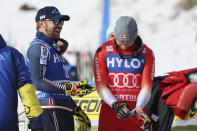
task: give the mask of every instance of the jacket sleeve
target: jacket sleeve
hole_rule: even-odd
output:
[[[105,103],[106,103],[110,106],[112,107],[112,104],[118,100],[113,96],[113,95],[109,89],[108,90],[107,85],[108,77],[107,79],[108,74],[106,65],[105,56],[104,52],[103,52],[101,47],[100,47],[95,54],[94,59],[94,72],[96,87],[97,91],[99,95]]]
[[[16,79],[17,89],[18,89],[28,83],[32,83],[32,80],[30,78],[30,73],[26,65],[25,66],[25,61],[23,55],[19,52],[16,50],[14,50],[13,53],[13,60],[15,63],[15,71]]]
[[[137,99],[136,108],[144,108],[150,99],[151,95],[152,86],[154,77],[155,69],[155,62],[154,62],[155,60],[153,52],[149,48],[147,48],[146,47],[147,51],[145,55],[146,55],[146,59],[144,67],[142,74],[141,85],[141,89]]]
[[[57,82],[52,81],[46,78],[47,66],[47,62],[50,56],[48,48],[45,47],[38,43],[33,45],[28,49],[27,54],[27,59],[29,62],[30,66],[31,79],[32,79],[35,86],[36,90],[42,91],[50,93],[65,93],[65,89],[64,84]]]
[[[30,73],[26,65],[25,66],[25,61],[23,55],[18,51],[14,49],[13,50],[12,59],[15,63],[15,69],[16,83],[19,95],[20,96],[25,109],[26,114],[28,118],[31,118],[39,116],[42,112],[42,110],[39,102],[35,93],[35,89],[30,78]]]

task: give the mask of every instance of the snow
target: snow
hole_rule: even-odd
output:
[[[197,23],[196,25],[197,16],[196,12],[197,8],[195,6],[192,10],[184,11],[179,10],[176,5],[180,0],[167,1],[163,0],[149,0],[148,2],[144,0],[111,0],[111,5],[110,16],[111,24],[114,24],[120,15],[126,15],[133,16],[136,20],[138,24],[139,33],[145,43],[154,51],[156,60],[156,75],[162,75],[167,72],[195,67],[197,62],[193,59],[197,53],[195,50],[197,45],[196,43],[197,39]],[[38,9],[50,5],[56,6],[62,14],[66,14],[70,15],[71,19],[69,22],[65,22],[61,37],[66,39],[69,43],[69,51],[91,51],[93,54],[99,45],[99,42],[102,18],[102,0],[71,0],[73,1],[65,0],[36,0],[32,1],[20,0],[3,0],[0,7],[1,7],[0,17],[1,17],[0,32],[9,43],[23,53],[24,56],[29,44],[35,36],[36,28],[35,30],[36,25],[34,20],[37,11],[27,11],[25,12],[18,9],[23,4],[27,4]]]
[[[196,67],[197,63],[195,56],[197,56],[197,23],[196,25],[197,17],[197,8],[196,6],[190,10],[185,11],[179,9],[176,5],[181,0],[166,1],[168,0],[111,0],[110,20],[113,25],[120,15],[126,15],[133,16],[136,20],[138,24],[139,33],[143,40],[155,53],[156,71],[156,76],[163,75],[168,72]],[[48,5],[53,5],[57,7],[62,14],[70,15],[71,19],[69,22],[65,22],[61,37],[66,39],[69,43],[69,51],[91,51],[93,54],[99,46],[99,42],[102,18],[102,0],[35,0],[31,1],[23,0],[2,0],[0,7],[1,10],[0,15],[1,21],[0,28],[0,32],[7,41],[25,55],[29,44],[35,36],[36,28],[35,20],[36,11],[28,11],[26,12],[19,10],[19,6],[25,3],[38,9]]]

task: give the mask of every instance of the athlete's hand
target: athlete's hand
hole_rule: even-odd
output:
[[[26,84],[19,88],[19,94],[25,109],[25,111],[27,118],[31,118],[38,117],[43,111],[41,107],[35,92],[35,88],[32,84],[28,83],[29,84]]]
[[[138,117],[136,118],[140,121],[141,125],[142,131],[152,131],[152,124],[150,118],[148,117],[149,116],[144,113],[143,113]]]
[[[141,108],[139,107],[135,109],[136,116],[138,117],[142,115],[143,112],[144,114],[143,108]]]
[[[90,86],[92,85],[89,85],[87,80],[85,80],[72,84],[69,82],[65,83],[65,93],[71,95],[75,96],[74,95],[82,97],[82,96],[87,95],[95,91],[96,89],[97,88]]]
[[[88,127],[90,131],[91,126],[91,123],[89,118],[88,117],[81,108],[80,106],[76,106],[73,110],[73,114],[75,119],[77,122],[77,131],[87,131]]]
[[[115,102],[112,106],[112,107],[115,111],[116,115],[119,119],[129,119],[131,115],[130,116],[131,107],[130,109],[129,104],[128,106],[125,102],[121,101],[119,101]]]

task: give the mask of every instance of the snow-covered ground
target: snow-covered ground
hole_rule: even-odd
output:
[[[196,67],[197,65],[197,61],[194,56],[197,56],[197,10],[196,6],[189,10],[185,11],[177,8],[176,4],[182,0],[132,0],[111,0],[110,19],[113,25],[119,16],[126,15],[132,16],[137,20],[140,35],[145,43],[154,51],[156,60],[156,75],[162,75],[167,72]],[[102,18],[102,0],[34,0],[30,1],[24,0],[2,0],[0,6],[0,16],[1,20],[0,28],[0,32],[4,38],[25,55],[27,49],[30,41],[34,38],[36,30],[35,17],[37,11],[26,11],[26,12],[19,10],[20,6],[25,3],[38,9],[44,6],[53,5],[59,9],[61,13],[70,15],[71,19],[69,22],[65,22],[61,37],[66,39],[70,43],[69,50],[72,51],[89,51],[94,52],[99,45],[100,34]]]
[[[113,25],[120,15],[126,15],[133,16],[137,21],[139,28],[139,33],[147,45],[152,48],[155,53],[156,63],[156,75],[162,75],[167,72],[177,70],[195,67],[197,65],[197,61],[194,59],[197,54],[197,32],[197,23],[196,25],[197,17],[197,6],[187,11],[183,11],[176,8],[177,3],[181,0],[166,1],[164,0],[111,0],[110,19]],[[102,18],[102,0],[35,0],[31,1],[23,0],[3,0],[0,6],[1,10],[0,15],[1,21],[0,28],[0,32],[4,37],[4,38],[25,55],[29,42],[34,38],[36,30],[34,18],[35,20],[36,11],[23,11],[19,10],[19,7],[24,4],[34,7],[38,9],[47,5],[53,5],[60,9],[60,13],[70,15],[71,19],[70,21],[65,23],[62,32],[61,37],[67,39],[70,44],[69,49],[71,51],[89,51],[94,52],[99,45],[100,34]]]

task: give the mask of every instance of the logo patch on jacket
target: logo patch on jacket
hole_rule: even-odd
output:
[[[111,44],[110,46],[106,46],[106,51],[113,51],[113,48]]]
[[[139,56],[134,58],[124,59],[120,59],[118,55],[116,54],[109,54],[111,55],[106,55],[106,61],[107,67],[109,72],[114,71],[126,72],[130,72],[141,73],[144,66],[145,58],[145,56]]]
[[[47,58],[48,52],[47,48],[46,48],[42,46],[41,47],[41,53],[40,60],[40,64],[42,64],[46,65],[47,63]]]

